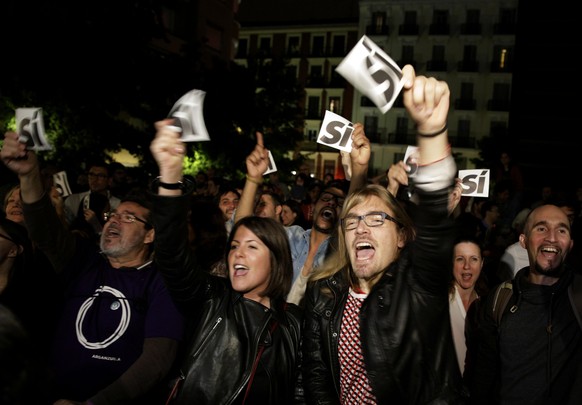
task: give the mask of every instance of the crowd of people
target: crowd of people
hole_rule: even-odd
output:
[[[265,175],[270,159],[261,132],[256,132],[256,145],[246,158],[246,178],[238,184],[213,171],[183,175],[186,148],[170,118],[155,122],[151,150],[160,174],[145,184],[125,182],[123,165],[88,161],[85,188],[63,199],[33,151],[27,150],[15,132],[6,131],[0,157],[17,181],[5,182],[0,233],[0,404],[21,404],[359,404],[576,404],[582,397],[582,254],[574,242],[581,229],[582,187],[564,191],[540,183],[540,196],[529,197],[525,188],[525,175],[508,150],[500,153],[499,166],[492,167],[490,196],[465,198],[448,139],[447,122],[451,94],[447,83],[432,77],[418,76],[410,65],[403,68],[403,103],[417,130],[418,168],[413,176],[405,162],[396,162],[381,176],[368,178],[371,145],[360,122],[354,125],[350,155],[351,179],[315,179],[299,171],[291,185],[282,181],[276,172]]]

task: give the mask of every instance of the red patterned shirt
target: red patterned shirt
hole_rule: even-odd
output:
[[[372,392],[366,372],[361,347],[360,334],[359,315],[362,304],[368,294],[358,294],[350,288],[343,316],[340,330],[339,349],[340,375],[340,400],[342,404],[376,404],[376,399]]]

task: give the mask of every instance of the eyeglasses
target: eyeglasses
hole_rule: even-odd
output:
[[[136,221],[142,223],[148,227],[151,228],[153,226],[146,221],[135,216],[135,215],[127,213],[118,213],[114,211],[110,211],[112,212],[107,212],[103,214],[104,219],[107,223],[110,219],[116,217],[118,218],[120,222],[127,223],[133,223]]]
[[[342,208],[344,204],[346,198],[338,196],[330,193],[325,193],[321,194],[319,200],[325,203],[331,202],[334,199],[338,207]]]
[[[18,245],[18,243],[11,238],[7,236],[0,233],[0,238],[6,239],[7,240],[13,243]]]
[[[107,174],[97,173],[93,173],[89,172],[87,176],[89,177],[103,179],[108,178],[108,176]]]
[[[372,212],[367,214],[358,216],[353,215],[344,217],[341,221],[344,230],[352,230],[357,228],[361,220],[369,227],[376,227],[380,226],[387,220],[391,221],[398,225],[401,229],[404,226],[400,222],[393,217],[388,214],[384,212]]]

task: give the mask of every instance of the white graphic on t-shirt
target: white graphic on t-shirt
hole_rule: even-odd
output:
[[[123,293],[117,290],[107,286],[101,286],[96,290],[96,294],[85,301],[81,307],[77,316],[76,323],[76,332],[78,340],[85,348],[92,349],[101,349],[110,345],[122,336],[127,329],[131,318],[131,313],[129,304]],[[113,334],[103,341],[99,342],[89,342],[83,334],[82,327],[85,316],[90,307],[93,305],[93,301],[103,292],[111,294],[119,299],[118,302],[120,303],[122,311],[120,322]]]

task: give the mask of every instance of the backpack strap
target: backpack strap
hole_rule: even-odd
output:
[[[511,281],[506,281],[497,286],[496,288],[492,307],[493,317],[498,327],[500,325],[504,310],[508,303],[513,293],[512,289],[512,285]]]
[[[573,279],[568,288],[568,295],[571,303],[574,310],[574,313],[579,324],[582,330],[582,276],[574,273]]]

